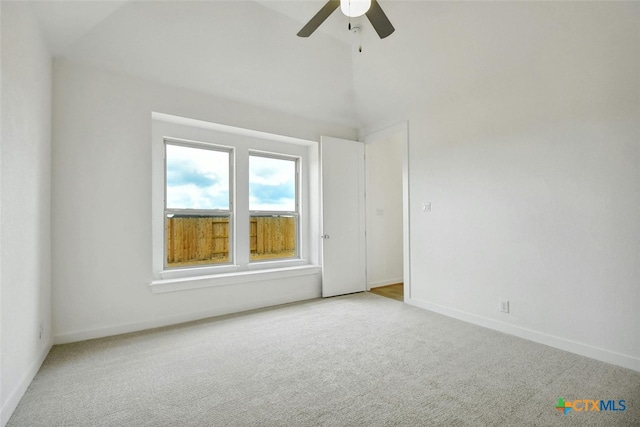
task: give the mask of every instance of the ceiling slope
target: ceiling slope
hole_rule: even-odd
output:
[[[59,55],[70,45],[92,29],[129,0],[91,1],[35,1],[29,2],[33,7],[44,34],[50,51],[55,56]]]
[[[640,35],[638,23],[640,4],[627,2],[451,2],[387,1],[381,3],[397,31],[386,39],[380,41],[372,31],[363,31],[363,52],[354,56],[354,86],[358,119],[366,127],[406,120],[417,113],[436,122],[455,110],[459,122],[451,127],[462,130],[468,118],[477,117],[489,128],[506,128],[525,124],[505,123],[499,120],[515,109],[531,107],[551,121],[580,112],[585,115],[592,114],[595,100],[611,100],[613,107],[622,110],[632,108],[635,93],[628,88],[638,87],[637,67],[620,66],[633,61],[629,55],[635,45],[636,59],[640,38],[629,39],[629,34]],[[601,97],[592,90],[607,81],[610,92]],[[499,121],[491,123],[489,116]]]
[[[56,38],[54,51],[57,55],[73,61],[215,96],[287,113],[355,128],[359,126],[355,112],[353,91],[351,46],[333,37],[320,33],[306,40],[295,36],[301,24],[294,19],[254,1],[221,1],[121,2],[110,11],[99,1],[93,14],[87,13],[85,24],[76,24],[76,30],[66,26],[69,8],[79,2],[58,1],[45,5],[40,14],[58,6],[60,20],[53,19],[44,28],[47,37]],[[88,30],[83,30],[91,22],[96,24]],[[76,41],[68,43],[75,34]],[[305,14],[304,8],[298,10]]]

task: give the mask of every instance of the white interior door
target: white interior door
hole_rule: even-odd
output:
[[[357,292],[366,291],[365,200],[365,172],[364,143],[327,137],[322,137],[320,147],[322,202],[321,248],[322,260],[322,296],[326,297]]]

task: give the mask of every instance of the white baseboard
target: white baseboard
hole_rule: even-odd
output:
[[[0,426],[3,427],[7,424],[9,420],[32,381],[39,370],[51,349],[51,345],[48,345],[33,364],[29,368],[25,373],[15,388],[10,392],[8,397],[4,404],[0,410]]]
[[[403,278],[402,277],[398,278],[397,278],[379,281],[373,282],[369,282],[367,285],[369,289],[396,284],[401,283],[403,283]]]
[[[640,372],[640,359],[632,356],[621,354],[604,349],[573,341],[544,333],[513,325],[436,304],[413,298],[409,298],[406,302],[411,305],[474,324],[529,340],[535,342],[594,359]]]
[[[321,296],[318,289],[304,289],[299,293],[267,299],[262,299],[258,302],[236,306],[225,307],[223,310],[219,308],[205,311],[195,312],[131,323],[118,325],[102,328],[65,333],[54,336],[54,344],[58,345],[123,334],[179,324],[203,319],[273,306],[317,298]]]

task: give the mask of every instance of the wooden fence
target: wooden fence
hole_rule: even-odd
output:
[[[224,217],[185,217],[175,216],[167,219],[166,227],[167,249],[167,266],[178,266],[229,262],[229,219]],[[294,217],[250,217],[250,260],[292,257],[296,251],[296,225]]]
[[[167,219],[166,225],[167,251],[167,264],[170,266],[189,265],[207,263],[224,263],[229,262],[229,219],[224,217],[185,217],[175,216]]]
[[[250,240],[251,260],[274,258],[278,258],[291,257],[295,255],[296,243],[296,223],[294,217],[251,217],[250,222]]]

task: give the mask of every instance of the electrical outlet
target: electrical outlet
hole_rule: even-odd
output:
[[[509,301],[507,300],[505,300],[500,302],[500,311],[504,313],[509,313]]]
[[[425,212],[431,212],[431,202],[423,202],[422,207],[422,211]]]

